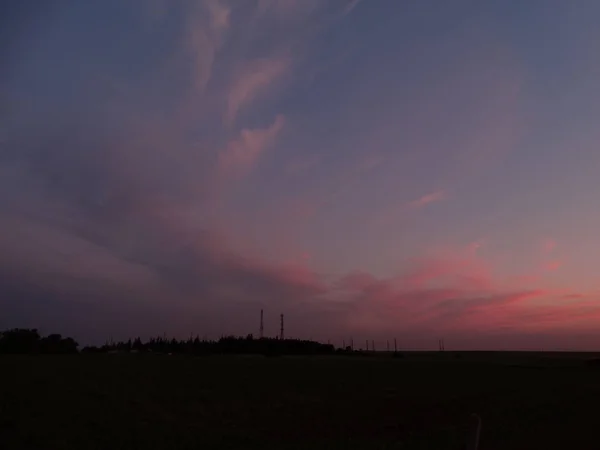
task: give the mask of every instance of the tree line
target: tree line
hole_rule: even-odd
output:
[[[217,340],[202,339],[198,336],[182,340],[162,336],[154,337],[144,341],[140,338],[130,339],[126,341],[108,342],[101,346],[86,346],[79,352],[79,345],[72,337],[64,337],[59,334],[51,334],[43,338],[36,329],[15,328],[0,332],[0,354],[71,354],[82,353],[87,354],[120,353],[174,354],[189,355],[250,354],[269,356],[288,355],[327,355],[338,354],[370,356],[374,353],[354,350],[349,347],[336,349],[334,345],[321,343],[310,340],[270,338],[271,337],[255,338],[251,333],[245,337],[231,336],[224,336]],[[391,356],[402,357],[402,353],[394,352]]]
[[[23,329],[17,328],[0,332],[0,354],[72,354],[78,352],[78,343],[73,339],[69,337],[64,338],[59,334],[51,334],[45,337],[41,336],[37,329]]]
[[[166,337],[154,337],[144,342],[139,337],[132,340],[108,343],[99,347],[85,347],[81,352],[88,353],[111,353],[122,352],[176,354],[203,355],[210,354],[261,354],[269,356],[282,355],[305,355],[332,354],[337,351],[333,345],[307,340],[291,339],[263,338],[255,339],[251,333],[245,337],[225,336],[217,340],[200,339],[198,335],[185,340],[170,339]]]
[[[306,355],[331,354],[337,352],[333,345],[308,340],[290,339],[266,338],[255,339],[251,334],[245,337],[226,336],[216,340],[201,339],[197,336],[186,340],[169,339],[165,336],[151,338],[145,341],[140,338],[130,339],[126,341],[108,342],[101,346],[85,346],[80,353],[145,353],[201,355],[208,354],[253,354],[274,355]],[[70,354],[79,353],[79,345],[72,337],[64,337],[59,334],[51,334],[42,338],[37,329],[16,328],[0,332],[0,354]]]

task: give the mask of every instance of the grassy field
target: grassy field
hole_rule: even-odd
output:
[[[402,359],[379,357],[352,358],[348,357],[193,357],[125,355],[0,357],[0,449],[376,449],[460,449],[465,437],[465,424],[471,412],[479,413],[483,421],[480,449],[591,449],[600,447],[597,431],[600,427],[600,371],[585,367],[582,360],[585,355],[484,353],[456,355],[446,354],[411,354]]]

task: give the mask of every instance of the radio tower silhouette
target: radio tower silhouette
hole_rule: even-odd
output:
[[[259,337],[262,339],[264,336],[264,330],[263,313],[263,309],[261,309],[260,314],[260,326]]]
[[[280,339],[283,340],[284,338],[284,316],[282,313],[280,316]]]

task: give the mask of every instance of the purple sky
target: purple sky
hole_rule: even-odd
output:
[[[596,273],[600,252],[600,128],[596,125],[600,114],[600,3],[593,1],[425,1],[365,0],[61,1],[11,1],[3,3],[0,24],[0,228],[0,328],[29,327],[72,335],[84,343],[165,332],[177,336],[258,333],[259,310],[264,307],[267,334],[277,333],[279,313],[285,313],[287,336],[333,341],[374,339],[379,346],[396,336],[403,348],[435,348],[441,336],[447,348],[532,349],[598,349],[600,345],[600,294]]]

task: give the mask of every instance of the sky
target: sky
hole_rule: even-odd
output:
[[[260,310],[265,309],[265,334],[277,335],[280,313],[285,315],[286,336],[332,342],[374,340],[379,349],[395,337],[403,349],[435,349],[442,337],[447,349],[596,350],[600,348],[600,283],[595,272],[600,262],[600,133],[597,123],[600,112],[600,3],[590,0],[475,1],[317,0],[107,0],[100,2],[11,0],[1,5],[0,33],[0,328],[26,327],[73,336],[81,343],[166,333],[174,337],[258,334]]]

